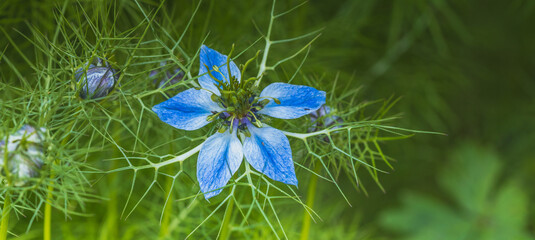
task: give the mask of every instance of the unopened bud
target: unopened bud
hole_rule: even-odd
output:
[[[90,64],[86,71],[86,66],[79,68],[76,72],[75,77],[81,89],[79,91],[79,96],[83,99],[96,99],[104,97],[108,95],[113,89],[119,77],[119,75],[117,71],[109,66],[97,66]]]
[[[317,131],[326,128],[331,127],[337,124],[343,123],[343,120],[338,116],[331,113],[332,109],[328,106],[324,105],[317,110],[309,114],[311,122],[313,123],[311,127],[307,130],[310,132]],[[339,126],[335,126],[334,128],[339,128]]]
[[[168,71],[165,71],[165,76],[161,78],[156,78],[156,77],[161,71],[162,73],[161,68],[165,67],[168,63],[166,61],[162,61],[161,63],[160,61],[160,69],[151,71],[149,74],[149,78],[154,80],[153,81],[153,85],[155,85],[155,87],[159,89],[163,89],[168,88],[178,83],[183,80],[185,76],[184,72],[177,68],[172,72]],[[178,91],[179,90],[175,87],[169,90],[174,90]]]
[[[28,178],[37,177],[43,164],[44,154],[44,149],[43,145],[44,141],[44,136],[45,128],[37,129],[28,125],[24,125],[23,127],[13,134],[10,135],[0,142],[0,176],[7,176],[5,170],[9,171],[9,175],[11,176],[11,181],[14,186],[24,186],[27,182]],[[4,158],[7,152],[7,159]]]

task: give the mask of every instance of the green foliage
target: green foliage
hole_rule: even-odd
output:
[[[382,225],[391,230],[402,234],[403,239],[534,239],[526,230],[528,219],[528,197],[521,184],[510,178],[505,184],[497,184],[502,174],[501,162],[497,155],[485,148],[472,144],[464,144],[453,151],[450,158],[438,176],[438,182],[450,198],[451,203],[438,200],[434,197],[419,193],[407,192],[402,196],[402,206],[397,209],[392,209],[384,212],[381,218]]]

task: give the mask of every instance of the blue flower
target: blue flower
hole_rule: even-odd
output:
[[[201,190],[205,195],[205,199],[218,195],[239,167],[244,157],[253,168],[274,180],[293,185],[297,185],[297,179],[295,173],[289,141],[282,131],[273,128],[261,123],[262,119],[269,117],[284,119],[294,119],[311,113],[319,109],[325,102],[326,93],[307,86],[278,83],[271,84],[258,93],[250,78],[246,80],[241,79],[241,73],[235,63],[226,56],[203,45],[200,52],[200,64],[199,79],[200,89],[189,89],[180,93],[166,101],[154,106],[153,110],[162,121],[176,128],[186,130],[196,130],[212,122],[217,122],[221,124],[221,129],[206,140],[203,144],[198,156],[197,167],[197,176]]]
[[[104,97],[108,95],[113,89],[119,77],[119,73],[114,69],[106,62],[105,66],[103,66],[103,61],[99,58],[97,58],[97,65],[91,64],[88,66],[86,65],[78,69],[75,74],[75,77],[81,88],[79,92],[79,96],[83,99],[96,99]],[[87,66],[87,72],[85,70]]]

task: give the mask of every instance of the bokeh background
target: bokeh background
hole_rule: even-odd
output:
[[[274,35],[290,37],[321,29],[321,36],[313,43],[302,70],[303,75],[321,79],[321,86],[328,88],[331,80],[360,89],[359,100],[366,101],[401,97],[391,111],[401,115],[393,124],[405,128],[438,132],[446,135],[416,134],[408,139],[386,142],[382,150],[392,158],[395,170],[381,176],[382,190],[371,178],[363,177],[361,184],[366,186],[367,194],[355,188],[344,174],[337,180],[348,197],[351,207],[331,184],[319,180],[313,207],[323,219],[312,224],[308,238],[313,239],[533,239],[535,231],[534,185],[535,165],[535,2],[528,0],[499,1],[495,0],[456,1],[436,0],[407,0],[379,1],[371,0],[323,1],[311,0],[279,20],[274,31]],[[57,10],[66,5],[72,15],[89,14],[106,9],[117,15],[116,28],[125,30],[135,26],[144,19],[139,6],[151,13],[161,3],[156,1],[116,1],[111,5],[106,1],[21,1],[5,0],[0,3],[0,52],[23,72],[31,71],[18,51],[32,57],[35,51],[30,26],[47,36],[54,33],[57,23]],[[241,50],[255,42],[260,36],[256,28],[266,28],[272,1],[207,1],[202,2],[180,47],[195,52],[203,38],[213,48],[228,52],[233,43]],[[163,203],[162,199],[142,203],[127,220],[116,215],[117,222],[109,227],[104,226],[110,217],[106,201],[91,203],[87,209],[89,216],[66,218],[58,211],[54,217],[54,239],[158,239],[158,215]],[[167,1],[155,19],[176,38],[185,29],[198,1]],[[301,231],[303,210],[294,207],[294,213],[288,213],[281,219],[290,239],[304,237]],[[272,49],[273,56],[286,56],[289,50],[303,46],[301,42]],[[39,239],[41,222],[37,221],[28,233],[20,235],[22,239]],[[279,1],[276,10],[283,11],[299,5],[301,1]],[[3,81],[9,81],[11,68],[0,60]],[[267,228],[251,238],[275,238]],[[110,191],[108,186],[101,186],[97,183],[94,188],[105,197]],[[180,230],[182,225],[175,222],[170,231],[187,232],[192,229]],[[166,236],[170,239],[180,239],[186,236],[182,234]],[[191,238],[214,238],[211,234],[200,235]],[[120,209],[125,200],[119,197],[116,204]],[[170,218],[181,216],[178,208]],[[19,45],[13,48],[7,36]],[[301,189],[308,187],[304,176]],[[188,220],[198,223],[202,218]],[[18,224],[27,224],[22,218]]]

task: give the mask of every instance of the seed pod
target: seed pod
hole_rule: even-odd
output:
[[[22,128],[7,138],[7,145],[6,142],[6,138],[0,141],[0,176],[6,176],[6,168],[11,176],[12,184],[15,186],[24,186],[27,182],[28,178],[37,177],[39,176],[39,171],[43,164],[44,155],[43,150],[44,137],[43,135],[45,128],[37,129],[29,125],[24,125]],[[7,160],[4,158],[7,149]]]
[[[78,69],[75,76],[78,83],[81,89],[79,91],[79,96],[83,99],[96,99],[104,97],[108,95],[113,89],[119,77],[119,73],[114,69],[106,62],[106,66],[102,66],[102,60],[97,57],[98,65],[90,64],[86,72],[84,72],[87,65]]]

